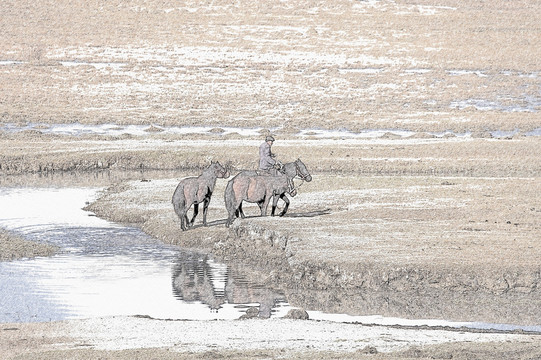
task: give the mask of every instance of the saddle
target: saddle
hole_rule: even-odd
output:
[[[260,170],[262,169],[256,170],[256,174],[259,176],[276,176],[280,174],[278,174],[279,170],[272,168],[268,170]],[[281,170],[280,173],[282,173]]]
[[[284,167],[284,165],[279,161],[277,161],[275,165],[271,168],[266,170],[261,170],[263,169],[256,170],[257,175],[262,176],[278,176],[280,172],[280,174],[285,174]]]

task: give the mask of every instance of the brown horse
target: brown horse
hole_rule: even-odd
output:
[[[207,167],[199,177],[191,177],[181,180],[175,190],[172,198],[172,202],[175,212],[181,220],[181,226],[182,230],[186,230],[193,225],[198,212],[199,203],[203,203],[203,225],[207,226],[206,216],[208,208],[217,178],[229,178],[230,172],[219,163],[212,161],[210,166]],[[193,203],[194,207],[192,221],[188,221],[187,213]]]
[[[226,208],[228,212],[228,219],[225,226],[230,226],[236,216],[240,216],[244,218],[245,216],[242,210],[242,202],[246,201],[259,204],[261,212],[261,216],[266,216],[269,202],[272,196],[273,202],[271,216],[274,216],[275,210],[277,205],[278,199],[282,199],[286,204],[279,216],[285,215],[289,206],[289,200],[286,195],[288,192],[291,196],[295,196],[296,192],[293,182],[293,178],[298,177],[305,181],[310,182],[312,178],[303,162],[299,158],[294,162],[288,163],[284,165],[280,172],[275,175],[267,174],[263,175],[258,171],[245,171],[241,172],[228,182],[224,196]]]

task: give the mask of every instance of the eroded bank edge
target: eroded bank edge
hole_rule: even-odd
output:
[[[296,254],[295,244],[303,240],[286,236],[249,220],[237,220],[227,231],[223,225],[199,228],[184,232],[156,216],[146,214],[141,209],[139,214],[130,213],[125,217],[111,214],[111,202],[98,200],[86,208],[107,219],[134,224],[150,235],[166,243],[210,252],[219,259],[231,263],[239,262],[249,265],[259,273],[266,285],[283,289],[292,306],[328,312],[355,314],[359,313],[408,318],[441,318],[458,321],[476,321],[513,324],[537,324],[541,321],[536,311],[541,305],[538,293],[538,285],[541,281],[539,269],[502,269],[496,272],[478,268],[444,268],[433,266],[421,267],[413,265],[408,267],[396,267],[391,264],[360,263],[355,266],[328,262],[312,262],[300,259]],[[126,187],[121,185],[109,189],[113,192],[126,191]]]

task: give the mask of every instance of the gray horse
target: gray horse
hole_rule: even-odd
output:
[[[296,189],[293,182],[293,178],[298,177],[305,181],[310,182],[312,178],[303,162],[299,158],[294,162],[285,164],[277,175],[263,174],[259,171],[245,171],[241,172],[228,182],[224,195],[226,208],[228,212],[228,219],[225,226],[231,225],[235,217],[241,216],[243,219],[245,216],[242,210],[242,202],[246,201],[259,204],[261,212],[261,216],[266,216],[269,202],[272,196],[273,202],[271,216],[274,216],[278,200],[281,199],[285,202],[285,206],[279,216],[285,215],[290,203],[286,193],[288,193],[292,196],[296,196]]]
[[[181,220],[181,226],[182,230],[186,230],[193,225],[199,209],[199,204],[203,202],[203,225],[207,226],[206,216],[208,208],[217,178],[228,178],[230,174],[229,170],[225,168],[218,162],[212,161],[210,166],[207,167],[199,177],[191,177],[181,180],[175,190],[172,198],[172,202],[175,212]],[[194,207],[192,221],[188,221],[187,213],[193,203]]]

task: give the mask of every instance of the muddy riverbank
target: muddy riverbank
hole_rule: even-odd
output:
[[[314,183],[303,185],[301,193],[293,199],[289,216],[282,218],[259,218],[254,207],[247,219],[237,220],[229,230],[223,225],[226,215],[222,198],[214,198],[209,211],[209,228],[199,226],[187,232],[180,231],[176,215],[171,211],[170,196],[177,180],[135,181],[114,187],[89,208],[100,216],[121,222],[137,223],[147,232],[168,243],[205,249],[225,259],[245,262],[261,268],[267,282],[286,289],[293,305],[314,310],[357,314],[361,313],[414,318],[441,318],[462,321],[539,324],[539,299],[537,286],[539,279],[538,248],[535,243],[539,231],[536,208],[537,179],[511,179],[412,177],[381,177],[343,176],[340,185],[331,190],[336,176],[314,173]],[[218,195],[226,184],[223,180],[216,188]],[[490,193],[483,193],[483,188],[490,189]],[[358,185],[346,190],[353,182]],[[506,193],[513,187],[512,195]]]
[[[536,243],[541,231],[538,219],[541,206],[538,197],[541,168],[539,138],[532,136],[509,139],[485,138],[444,138],[338,139],[331,137],[320,139],[298,139],[286,135],[273,146],[281,159],[301,157],[314,177],[314,182],[302,184],[285,218],[259,218],[257,208],[247,206],[248,217],[227,230],[223,223],[226,217],[223,196],[226,180],[219,180],[209,211],[209,228],[202,228],[199,221],[193,230],[181,232],[170,202],[175,186],[182,177],[198,175],[211,159],[230,165],[233,170],[254,167],[259,140],[252,135],[226,140],[217,135],[192,136],[184,139],[154,134],[129,140],[99,136],[88,139],[70,136],[43,135],[38,139],[21,134],[3,137],[1,157],[10,159],[18,173],[30,168],[42,169],[24,176],[12,175],[6,169],[1,181],[8,186],[17,186],[26,182],[46,183],[48,177],[78,177],[77,166],[68,166],[62,171],[66,163],[93,163],[93,158],[127,159],[122,165],[115,163],[104,169],[94,171],[87,183],[114,184],[89,209],[99,216],[116,222],[134,224],[164,242],[211,252],[226,260],[235,259],[259,267],[265,282],[282,287],[299,307],[355,314],[380,314],[390,316],[533,325],[540,324],[538,286],[540,279],[539,248]],[[129,181],[118,173],[136,170]],[[151,172],[153,168],[170,169],[167,173]],[[52,170],[44,170],[42,164],[49,164]]]

